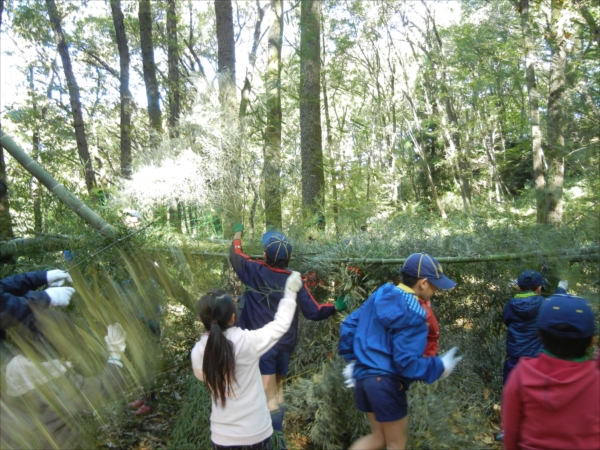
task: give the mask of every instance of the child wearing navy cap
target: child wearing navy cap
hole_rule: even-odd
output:
[[[338,352],[350,365],[354,363],[352,376],[355,380],[355,402],[358,410],[366,413],[372,426],[372,433],[360,439],[352,445],[351,449],[360,450],[388,448],[401,449],[406,448],[408,424],[406,391],[413,380],[421,380],[429,383],[448,377],[462,357],[455,357],[456,346],[441,357],[425,356],[430,332],[428,324],[428,313],[429,301],[439,289],[452,289],[456,284],[445,275],[438,261],[426,252],[409,255],[401,271],[403,283],[398,286],[389,283],[381,287],[342,323]],[[429,340],[431,353],[433,341],[437,351],[437,339]]]
[[[594,313],[585,299],[570,295],[555,294],[542,303],[537,326],[544,348],[537,358],[524,357],[513,371],[504,388],[502,416],[504,431],[504,449],[600,449],[600,371],[595,361],[585,359],[587,349],[596,343]]]
[[[262,238],[264,249],[263,261],[254,260],[243,253],[241,239],[244,225],[238,222],[234,227],[234,236],[229,259],[234,270],[246,287],[242,299],[243,305],[237,325],[242,329],[258,330],[274,320],[280,302],[283,296],[285,283],[291,272],[288,267],[292,252],[292,245],[288,238],[278,231],[267,231]],[[273,428],[279,440],[279,448],[285,449],[282,426],[285,409],[283,390],[283,383],[287,374],[290,356],[296,345],[298,329],[298,316],[295,314],[291,327],[271,349],[260,358],[259,366],[271,416]],[[334,303],[318,304],[304,283],[297,296],[297,304],[303,315],[310,320],[323,320],[332,316],[335,312],[344,310],[347,306],[343,300],[339,300]]]

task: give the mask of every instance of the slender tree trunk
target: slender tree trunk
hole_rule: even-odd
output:
[[[10,206],[8,196],[0,197],[0,240],[5,239],[12,239],[14,236],[12,228],[12,221],[10,213]],[[8,185],[4,155],[4,148],[0,144],[0,180]],[[4,0],[0,0],[0,33],[1,29],[4,5]],[[4,258],[0,257],[0,262],[5,263],[12,258]]]
[[[267,229],[282,229],[281,192],[280,170],[281,162],[281,124],[282,120],[281,101],[281,51],[283,36],[283,0],[270,0],[273,18],[268,37],[268,59],[266,83],[267,95],[267,124],[265,132],[265,152],[263,174],[265,221]]]
[[[132,172],[131,130],[132,98],[129,86],[129,77],[130,57],[122,9],[120,0],[110,0],[111,9],[120,61],[120,138],[121,160],[120,168],[122,177],[127,178],[131,178]]]
[[[44,120],[43,114],[38,115],[39,111],[35,92],[34,67],[30,65],[29,72],[29,84],[32,103],[32,108],[34,112],[35,121],[32,136],[32,159],[37,162],[40,155],[41,145],[40,128]],[[41,198],[41,191],[38,180],[33,175],[30,180],[30,194],[33,201],[34,225],[34,231],[41,233],[42,229]]]
[[[256,0],[257,14],[257,19],[254,32],[252,48],[249,57],[249,65],[246,71],[246,75],[243,88],[242,87],[239,115],[240,120],[243,120],[246,116],[247,108],[252,85],[254,70],[257,58],[257,52],[261,37],[261,27],[265,12],[264,8],[261,8],[259,0]]]
[[[169,131],[171,139],[176,136],[175,130],[180,116],[180,94],[179,71],[179,52],[177,30],[178,23],[177,19],[176,0],[168,0],[167,21],[168,51],[168,71],[169,93]]]
[[[565,124],[565,102],[567,55],[567,44],[565,36],[565,23],[568,13],[562,10],[563,2],[559,0],[551,0],[551,18],[552,28],[548,39],[552,53],[551,60],[549,98],[548,96],[548,147],[546,153],[548,164],[547,187],[545,195],[544,223],[561,224],[563,210],[562,200],[564,177],[564,170],[565,140],[564,134]]]
[[[221,103],[231,115],[237,108],[236,79],[235,62],[235,45],[233,21],[233,9],[231,0],[214,0],[216,19],[216,26],[218,50],[218,66],[220,97]]]
[[[542,135],[541,135],[539,106],[536,76],[536,59],[534,51],[530,17],[530,11],[529,0],[513,0],[513,3],[520,12],[521,26],[524,42],[524,51],[526,70],[526,79],[529,98],[530,116],[532,139],[532,152],[533,158],[534,180],[537,203],[537,223],[544,223],[544,196],[545,182],[543,162]]]
[[[339,210],[337,188],[336,159],[334,159],[333,152],[333,141],[331,121],[330,119],[329,110],[327,87],[326,79],[324,75],[322,84],[323,90],[323,94],[326,128],[326,135],[328,154],[330,165],[329,173],[331,174],[332,202],[332,208],[334,224],[336,232],[336,235],[339,234]]]
[[[162,117],[159,98],[159,90],[156,75],[156,67],[154,57],[154,52],[152,28],[152,21],[151,4],[150,0],[139,0],[139,7],[138,12],[140,32],[140,39],[143,68],[144,81],[148,103],[148,109],[150,128],[156,133],[151,140],[153,145],[157,145],[159,136],[162,132]]]
[[[300,119],[301,141],[302,179],[302,200],[305,217],[316,217],[319,228],[325,229],[325,220],[323,211],[324,203],[324,191],[325,185],[323,165],[320,96],[320,73],[321,69],[320,36],[320,14],[321,4],[320,0],[301,0],[300,30],[301,34],[300,51]]]
[[[86,187],[90,193],[96,187],[96,180],[88,145],[84,124],[79,90],[73,70],[68,48],[62,28],[60,16],[56,5],[55,0],[46,0],[47,9],[55,37],[59,53],[61,58],[70,98],[71,112],[73,116],[73,124],[75,131],[79,157],[84,165]]]

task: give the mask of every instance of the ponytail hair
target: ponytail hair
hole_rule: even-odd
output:
[[[236,309],[232,296],[222,289],[215,289],[200,298],[197,305],[197,312],[202,323],[209,332],[204,354],[202,367],[204,380],[215,402],[220,402],[224,408],[226,401],[226,396],[232,392],[232,384],[236,381],[235,374],[235,356],[232,342],[227,339],[223,332],[229,327],[229,323]]]

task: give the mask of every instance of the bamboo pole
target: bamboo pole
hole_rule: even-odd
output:
[[[523,260],[545,257],[556,257],[562,260],[570,261],[593,260],[600,260],[600,246],[587,247],[576,250],[558,251],[548,251],[513,253],[504,253],[489,255],[483,255],[463,257],[435,257],[441,263],[468,263],[500,261]],[[347,263],[366,264],[378,264],[382,265],[395,264],[403,264],[407,258],[357,258],[353,257],[339,258],[317,257],[316,258],[322,261]],[[191,251],[185,251],[190,254],[205,257],[222,257],[227,258],[230,253]],[[170,252],[173,250],[156,248],[148,248],[147,251]],[[291,259],[300,260],[309,258],[302,255],[296,255]],[[248,255],[254,259],[262,259],[263,255]]]
[[[70,208],[81,218],[87,223],[102,234],[112,237],[117,236],[117,230],[75,196],[38,164],[29,157],[22,148],[17,145],[0,127],[0,145],[17,160],[20,164],[46,187],[53,194]]]

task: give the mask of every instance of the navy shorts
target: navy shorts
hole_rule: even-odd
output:
[[[355,401],[357,409],[362,412],[369,413],[374,413],[375,417],[378,422],[391,422],[402,419],[407,415],[408,407],[406,393],[408,387],[396,378],[384,376],[373,376],[356,381],[355,392]]]
[[[282,376],[287,376],[288,369],[291,353],[286,351],[281,350],[274,348],[272,348],[260,358],[259,367],[261,375],[270,375],[274,374]]]

